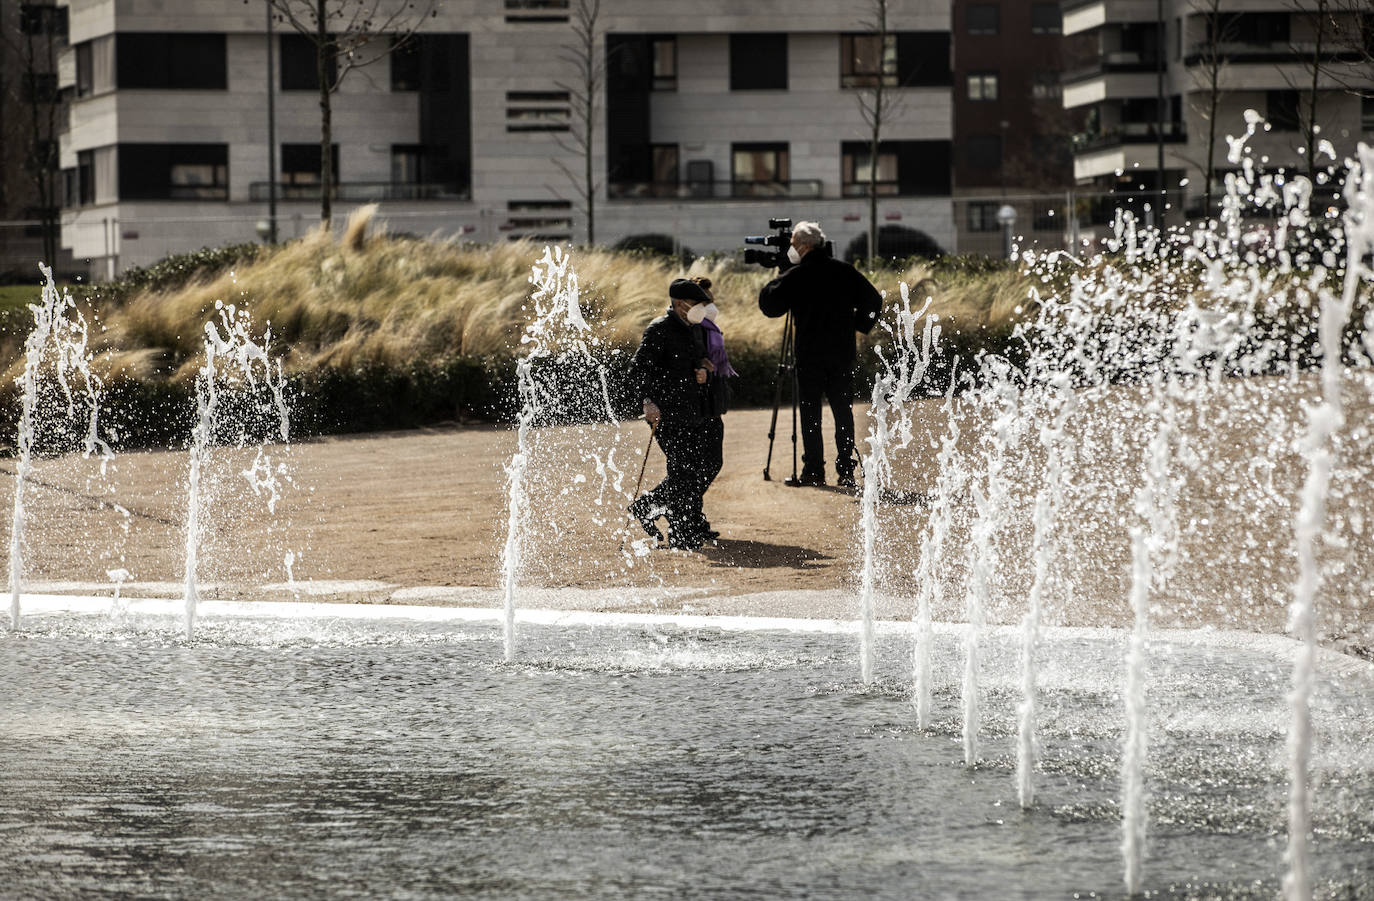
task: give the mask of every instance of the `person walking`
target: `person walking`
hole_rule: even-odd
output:
[[[639,403],[667,462],[666,478],[631,504],[629,512],[655,541],[665,541],[656,521],[662,515],[670,525],[666,544],[675,549],[696,550],[704,543],[702,495],[719,466],[709,462],[713,455],[709,393],[711,370],[705,329],[701,325],[710,297],[698,284],[688,279],[675,279],[669,286],[669,310],[646,326],[639,348],[632,357],[623,385],[629,401]]]
[[[800,221],[793,227],[788,256],[792,265],[761,288],[758,302],[761,312],[772,319],[791,313],[794,319],[794,350],[803,451],[803,468],[798,481],[803,485],[825,485],[825,461],[821,425],[821,400],[827,399],[834,419],[837,485],[853,490],[856,486],[855,430],[852,410],[854,369],[857,357],[855,333],[868,333],[876,323],[882,307],[882,296],[863,274],[849,264],[831,257],[825,235],[816,221]]]
[[[739,376],[731,365],[725,349],[724,336],[716,321],[719,311],[715,304],[712,282],[708,277],[699,276],[692,279],[711,300],[701,311],[700,323],[705,333],[708,365],[707,418],[704,424],[702,468],[705,485],[703,493],[708,489],[724,466],[724,429],[722,416],[728,411],[731,388],[727,380]],[[699,530],[706,540],[713,541],[719,538],[719,532],[711,528],[703,512]],[[689,313],[695,314],[697,308]]]

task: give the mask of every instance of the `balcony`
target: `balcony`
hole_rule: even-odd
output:
[[[1081,133],[1074,136],[1072,144],[1074,154],[1086,153],[1125,144],[1151,144],[1158,140],[1159,129],[1162,123],[1164,144],[1186,143],[1187,137],[1186,130],[1182,123],[1174,122],[1159,123],[1146,122],[1144,123],[1124,123],[1105,129],[1098,133]]]
[[[1265,42],[1221,42],[1214,46],[1206,42],[1192,44],[1184,58],[1184,65],[1190,68],[1205,64],[1214,57],[1222,64],[1254,64],[1299,63],[1312,58],[1316,51],[1316,43],[1297,43],[1285,40]],[[1322,52],[1323,62],[1361,62],[1364,57],[1358,52],[1333,51],[1327,46]]]
[[[764,198],[818,199],[822,196],[822,180],[802,180],[758,182],[711,180],[684,182],[612,182],[608,184],[608,198],[615,200],[726,200]]]
[[[344,202],[416,201],[466,201],[471,199],[470,189],[455,183],[344,182],[335,185],[331,195],[332,200]],[[319,201],[321,197],[320,185],[278,184],[277,199],[283,201]],[[255,182],[250,185],[250,200],[264,202],[269,200],[271,184],[267,182]]]
[[[1062,83],[1066,84],[1089,79],[1106,74],[1117,73],[1136,73],[1157,71],[1159,63],[1157,54],[1151,53],[1143,53],[1139,51],[1116,51],[1106,53],[1090,66],[1067,72],[1062,77]]]

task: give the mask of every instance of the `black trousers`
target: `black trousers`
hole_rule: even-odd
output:
[[[666,458],[667,474],[661,482],[646,494],[653,508],[664,508],[671,533],[681,539],[701,532],[702,514],[702,496],[720,466],[711,464],[710,459],[720,446],[711,440],[706,422],[689,425],[662,419],[655,432],[656,439]]]
[[[852,410],[853,390],[853,363],[833,365],[820,361],[797,363],[798,402],[803,450],[803,474],[820,477],[825,473],[825,458],[821,427],[822,421],[821,396],[828,400],[835,425],[836,469],[839,476],[852,476],[857,464],[855,453],[855,430]]]

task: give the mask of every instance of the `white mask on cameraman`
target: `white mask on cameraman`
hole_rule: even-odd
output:
[[[695,304],[688,310],[686,318],[691,324],[700,324],[707,316],[707,308],[711,304]]]
[[[800,254],[795,246],[789,246],[787,257],[791,263],[795,265],[800,263],[801,258]]]

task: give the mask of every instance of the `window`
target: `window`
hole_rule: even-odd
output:
[[[967,96],[970,101],[994,101],[998,99],[998,75],[994,72],[983,72],[981,73],[970,73],[967,77]]]
[[[991,202],[975,202],[968,205],[967,225],[969,232],[995,232],[1000,229],[996,217],[999,204]]]
[[[1039,71],[1034,73],[1032,84],[1032,97],[1036,100],[1059,100],[1062,96],[1062,87],[1058,73],[1054,71]]]
[[[299,34],[282,34],[280,38],[280,86],[283,91],[305,90],[318,91],[320,87],[318,75],[318,63],[316,45],[312,38]],[[337,62],[331,55],[327,62],[327,77],[332,87],[337,78]]]
[[[1033,34],[1057,35],[1062,33],[1062,18],[1059,3],[1031,3],[1031,30]]]
[[[1361,103],[1361,130],[1365,132],[1374,132],[1374,98],[1368,97],[1363,97]]]
[[[732,145],[732,172],[733,192],[735,196],[773,196],[785,194],[790,176],[788,144],[784,143],[748,143]]]
[[[1000,10],[997,4],[971,4],[966,9],[966,32],[971,35],[995,35],[999,33],[1000,17]]]
[[[880,76],[885,86],[896,86],[898,82],[898,49],[897,34],[887,34],[884,41],[877,34],[840,34],[841,88],[871,87],[877,85]]]
[[[508,91],[506,95],[506,132],[566,132],[570,130],[571,114],[570,92],[565,91]]]
[[[965,143],[966,149],[966,162],[969,168],[978,169],[995,169],[1000,167],[1002,163],[1002,142],[1000,136],[975,136],[967,139]]]
[[[75,49],[76,75],[76,97],[89,97],[93,92],[94,73],[93,65],[92,42],[87,41],[77,45]]]
[[[119,32],[115,36],[116,83],[120,89],[144,89],[225,90],[227,86],[226,43],[224,34],[171,33],[137,33]]]
[[[390,67],[390,91],[395,92],[406,92],[419,91],[421,86],[421,58],[419,41],[413,35],[411,40],[397,46],[393,38],[393,48],[389,55]]]
[[[730,87],[731,91],[746,90],[787,90],[788,84],[787,34],[730,34]]]
[[[552,200],[512,200],[507,202],[508,216],[506,227],[516,231],[508,236],[511,241],[527,238],[550,241],[570,240],[572,224],[572,201]]]
[[[664,188],[664,196],[671,196],[675,194],[679,178],[679,150],[677,144],[657,144],[650,147],[651,152],[652,182],[655,187],[655,194],[661,193],[657,189]]]
[[[319,185],[322,165],[321,145],[317,143],[281,144],[281,157],[280,180],[283,185]],[[331,144],[331,173],[334,185],[340,182],[340,168],[339,149],[337,144]]]
[[[651,39],[652,89],[658,91],[675,91],[677,87],[677,62],[676,39],[670,36]]]
[[[1299,90],[1272,90],[1267,92],[1267,119],[1275,131],[1298,131],[1301,125]]]
[[[224,144],[120,144],[118,150],[119,196],[123,199],[173,199],[228,200],[228,146]]]
[[[76,181],[76,190],[75,194],[78,205],[87,205],[93,203],[95,198],[94,171],[94,150],[78,151],[77,158]]]
[[[953,87],[953,78],[951,64],[951,35],[948,31],[940,32],[898,32],[897,37],[898,81],[904,87]]]
[[[843,196],[868,196],[872,171],[870,145],[866,142],[844,142],[842,146],[841,190]],[[877,159],[877,175],[876,192],[879,196],[899,194],[898,171],[898,153],[888,143],[879,144]]]
[[[1061,228],[1061,217],[1057,204],[1037,201],[1032,205],[1032,225],[1034,230],[1041,231],[1055,231]]]
[[[26,3],[20,6],[20,18],[21,32],[25,35],[51,35],[64,40],[68,32],[68,8],[50,5]]]

